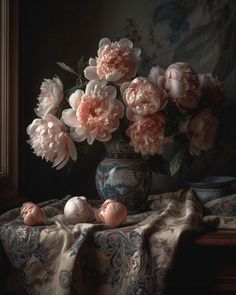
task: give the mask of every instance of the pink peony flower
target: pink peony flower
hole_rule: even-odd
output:
[[[96,139],[103,142],[107,142],[112,138],[111,133],[119,128],[119,121],[124,115],[124,106],[119,100],[115,99],[116,95],[116,89],[112,86],[106,86],[106,83],[100,81],[92,80],[87,84],[85,94],[82,90],[78,90],[70,96],[69,101],[72,108],[64,110],[62,114],[62,118],[67,125],[73,128],[71,131],[71,135],[74,140],[80,142],[86,139],[90,146],[94,141]]]
[[[42,118],[47,114],[56,114],[61,103],[63,98],[63,85],[61,81],[58,77],[54,77],[53,79],[44,79],[44,80],[41,85],[40,90],[41,88],[41,92],[38,98],[39,103],[37,104],[37,108],[34,109],[34,110],[38,117]]]
[[[159,154],[161,153],[165,144],[164,134],[164,130],[166,122],[165,116],[159,112],[148,116],[141,116],[138,120],[134,121],[126,131],[127,135],[132,139],[130,145],[134,147],[135,152],[140,152],[144,155],[151,154],[149,155]]]
[[[46,114],[43,119],[35,119],[27,128],[27,132],[31,139],[27,141],[32,147],[36,155],[46,159],[46,161],[53,162],[53,167],[56,167],[56,169],[60,169],[69,161],[69,155],[75,162],[77,158],[77,152],[74,144],[61,121],[51,114]]]
[[[158,65],[156,66],[151,68],[150,72],[148,76],[148,78],[153,84],[157,86],[162,90],[165,92],[165,80],[166,82],[165,74],[165,70],[164,70],[159,66]]]
[[[133,44],[130,40],[126,39],[122,39],[117,42],[112,42],[107,38],[102,38],[99,43],[98,55],[96,59],[90,58],[89,62],[89,66],[84,70],[85,77],[89,80],[100,79],[108,81],[120,83],[129,80],[134,77],[136,73],[140,55],[141,51],[139,48],[133,48]]]
[[[199,88],[199,80],[197,75],[190,65],[186,63],[177,62],[169,66],[166,71],[165,75],[166,79],[165,86],[169,96],[176,104],[179,109],[184,112],[189,109],[192,109],[197,107],[200,95]]]
[[[215,138],[218,125],[218,120],[212,113],[210,109],[204,109],[193,118],[190,122],[187,128],[187,135],[189,139],[189,143],[190,151],[193,155],[200,155],[201,151],[205,151],[211,149],[213,145],[214,138]]]
[[[124,101],[128,107],[127,110],[127,115],[132,121],[132,114],[130,117],[131,112],[137,115],[145,115],[152,114],[160,110],[165,106],[166,102],[166,97],[162,95],[160,89],[152,83],[146,78],[142,77],[139,77],[134,79],[131,83],[127,82],[123,83],[121,87],[121,93],[123,97]]]
[[[206,74],[200,74],[198,75],[200,83],[200,90],[204,101],[208,107],[216,108],[217,107],[222,104],[222,103],[225,99],[225,94],[223,84],[217,78],[212,75],[212,73],[208,73]]]

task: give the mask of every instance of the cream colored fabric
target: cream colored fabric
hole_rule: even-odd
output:
[[[0,217],[1,226],[0,233],[2,244],[11,261],[12,265],[17,269],[21,280],[30,294],[44,295],[97,294],[101,295],[116,294],[163,294],[166,282],[166,277],[172,265],[181,235],[188,232],[200,232],[208,226],[222,228],[236,228],[236,217],[217,216],[213,215],[203,216],[202,206],[197,200],[191,189],[150,196],[146,205],[148,209],[144,212],[128,216],[124,224],[118,228],[110,228],[100,223],[82,223],[74,225],[65,224],[61,214],[66,201],[69,197],[59,201],[51,201],[51,204],[41,204],[50,219],[50,224],[46,226],[34,227],[25,226],[18,215],[19,211],[15,210],[8,212]]]

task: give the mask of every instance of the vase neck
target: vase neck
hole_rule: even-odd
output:
[[[141,155],[140,154],[135,152],[132,146],[129,145],[129,142],[125,141],[122,141],[118,144],[114,146],[109,146],[111,147],[107,148],[107,153],[106,158],[115,159],[140,159],[141,157]]]
[[[125,141],[120,141],[119,143],[112,145],[107,145],[106,147],[107,153],[135,153],[133,147],[132,148],[129,144],[129,142]]]
[[[106,158],[113,159],[141,159],[141,158],[140,154],[138,154],[133,151],[134,152],[108,152],[106,156]]]

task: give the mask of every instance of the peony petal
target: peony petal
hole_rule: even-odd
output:
[[[58,110],[58,108],[63,98],[63,85],[61,81],[58,77],[54,77],[53,79],[45,79],[42,83],[40,88],[41,92],[38,98],[39,103],[38,104],[36,109],[35,107],[35,112],[38,116],[42,118],[45,114],[50,113],[51,113],[55,114]]]
[[[88,134],[87,139],[88,144],[91,145],[92,145],[96,137],[94,135],[90,134]]]
[[[178,62],[170,65],[169,65],[167,69],[166,70],[166,78],[168,79],[181,80],[183,73],[183,69],[181,68],[185,66],[185,63],[179,62]]]
[[[86,130],[81,127],[82,128],[77,128],[73,130],[71,130],[71,135],[72,139],[78,142],[80,142],[84,141],[87,137],[87,135]]]
[[[141,77],[136,77],[136,78],[132,80],[132,84],[134,84],[137,83],[135,84],[142,82],[144,80],[148,80],[144,77],[140,76]]]
[[[79,104],[80,104],[82,96],[84,95],[84,91],[83,91],[79,89],[80,90],[76,90],[74,93],[73,92],[69,98],[69,104],[71,105],[72,109],[77,110]]]
[[[172,79],[168,79],[166,82],[166,88],[167,88],[169,92],[168,92],[170,97],[174,99],[181,97],[184,93],[183,86],[182,88],[182,83],[179,81]]]
[[[90,58],[89,61],[89,66],[96,66],[97,62],[96,64],[96,59],[94,58]]]
[[[63,93],[61,88],[58,87],[60,86],[51,85],[51,89],[50,89],[51,91],[51,95],[52,93],[53,98],[55,101],[59,101],[60,102],[63,98]]]
[[[120,91],[122,96],[123,96],[126,89],[130,86],[131,82],[126,82],[122,83],[122,85],[120,87]]]
[[[66,125],[70,126],[71,127],[76,127],[78,125],[78,121],[76,116],[76,112],[72,109],[65,109],[62,113],[62,118]]]
[[[110,85],[108,86],[107,86],[104,88],[104,92],[107,98],[108,97],[112,100],[116,98],[117,92],[116,88]]]
[[[156,82],[159,75],[158,69],[156,67],[152,67],[148,76],[149,81],[151,81],[154,85],[158,84]]]
[[[48,122],[50,122],[50,121],[54,123],[54,124],[64,128],[64,126],[62,122],[55,116],[51,114],[46,114],[48,115],[45,115],[43,119]]]
[[[57,166],[64,160],[66,156],[65,151],[61,151],[63,150],[59,151],[53,163],[53,167],[52,165],[53,168]]]
[[[107,142],[112,138],[111,133],[106,133],[106,135],[101,136],[97,136],[97,140],[101,141],[102,142]]]
[[[134,47],[133,46],[133,42],[126,38],[122,38],[124,39],[120,39],[118,42],[118,43],[120,46],[121,47],[127,49]]]
[[[85,78],[89,80],[95,80],[95,79],[99,80],[99,76],[97,74],[97,67],[95,66],[89,66],[85,68],[84,73]]]
[[[68,142],[68,144],[67,145],[69,154],[72,159],[72,160],[76,161],[77,159],[77,151],[74,143],[69,137]]]
[[[40,110],[39,107],[38,108],[34,108],[34,111],[37,116],[41,118],[44,116],[44,111]]]
[[[35,108],[34,110],[37,116],[41,118],[42,118],[47,114],[56,114],[56,113],[58,110],[58,106],[59,104],[56,99],[52,98],[49,99],[51,100],[46,101],[42,101],[44,102],[38,104],[38,108]]]
[[[32,135],[40,124],[41,124],[42,120],[43,119],[34,119],[32,123],[28,126],[26,130],[28,135]]]
[[[141,49],[139,48],[133,48],[132,51],[132,55],[135,59],[139,59],[139,58],[141,54]]]
[[[111,73],[109,73],[109,78],[108,76],[105,78],[110,80],[108,81],[114,82],[118,81],[123,77],[124,73],[118,69],[116,69]]]
[[[163,76],[159,76],[157,80],[157,86],[162,89],[166,88],[165,87],[165,85],[166,79],[164,75]]]
[[[63,89],[63,84],[61,80],[58,76],[56,76],[52,79],[55,81],[56,81],[56,83],[61,87],[59,88]]]
[[[62,162],[61,161],[60,166],[59,164],[56,168],[56,170],[58,170],[64,167],[68,161],[69,159],[69,155],[66,155],[66,156]]]
[[[157,65],[157,66],[151,68],[150,72],[148,76],[148,79],[155,85],[157,85],[158,78],[162,76],[164,76],[165,72],[164,70]]]
[[[93,80],[89,81],[89,82],[86,87],[85,94],[88,95],[92,95],[92,94],[101,90],[101,85],[98,80]]]
[[[114,101],[113,99],[114,107],[113,109],[116,108],[116,113],[118,118],[120,119],[124,117],[125,110],[125,106],[124,106],[123,102],[117,99],[115,99]],[[118,106],[118,111],[117,109]]]
[[[131,121],[135,121],[139,119],[140,116],[135,113],[134,113],[130,107],[127,107],[126,109],[126,113],[127,119]]]
[[[99,47],[105,46],[106,45],[110,45],[111,44],[111,40],[108,38],[102,38],[99,42]]]
[[[100,81],[96,81],[100,84],[100,88],[102,89],[107,85],[107,81],[105,80],[98,80]]]

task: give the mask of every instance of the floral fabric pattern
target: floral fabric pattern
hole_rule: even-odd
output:
[[[20,280],[29,294],[35,295],[46,294],[65,295],[88,294],[127,294],[131,295],[140,294],[163,294],[167,283],[167,276],[172,265],[181,235],[186,232],[200,232],[209,228],[236,229],[236,194],[205,203],[203,209],[191,189],[183,189],[175,192],[149,196],[146,206],[147,210],[136,214],[128,215],[124,223],[119,228],[111,228],[99,222],[81,223],[74,225],[65,224],[61,216],[66,202],[71,196],[67,196],[61,200],[52,200],[38,204],[45,210],[50,222],[44,226],[26,226],[19,214],[19,209],[11,210],[0,216],[0,233],[1,245],[8,256],[12,265],[17,271]],[[100,206],[101,202],[90,200],[91,205],[95,207]],[[209,215],[204,216],[204,209]]]

